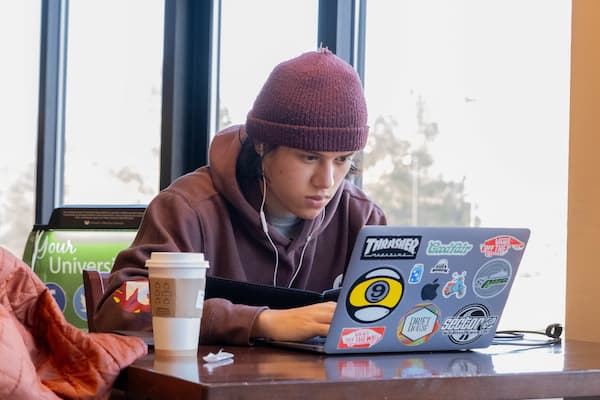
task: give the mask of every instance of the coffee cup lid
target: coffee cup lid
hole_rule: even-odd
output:
[[[196,252],[152,252],[150,257],[145,264],[148,267],[163,267],[171,265],[175,266],[199,266],[205,264],[204,254]]]

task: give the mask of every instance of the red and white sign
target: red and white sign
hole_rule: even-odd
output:
[[[343,328],[338,342],[337,349],[369,348],[381,341],[384,335],[385,327],[381,326],[382,327],[356,328]]]

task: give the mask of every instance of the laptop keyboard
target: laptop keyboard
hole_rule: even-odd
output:
[[[326,341],[327,336],[318,336],[314,337],[305,341],[305,343],[309,344],[324,345]]]

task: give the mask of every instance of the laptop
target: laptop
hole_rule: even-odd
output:
[[[334,354],[357,353],[373,353],[462,350],[488,347],[492,342],[530,235],[530,230],[522,228],[366,226],[359,233],[346,271],[329,332],[327,338],[315,338],[305,342],[269,341],[274,345]]]

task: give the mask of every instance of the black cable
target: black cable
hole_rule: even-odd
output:
[[[561,337],[563,330],[562,326],[556,323],[547,326],[544,332],[540,331],[524,330],[509,330],[497,331],[492,342],[493,345],[529,346],[533,347],[542,346],[551,346],[560,344],[562,340]],[[544,335],[546,339],[530,338],[525,335]]]

